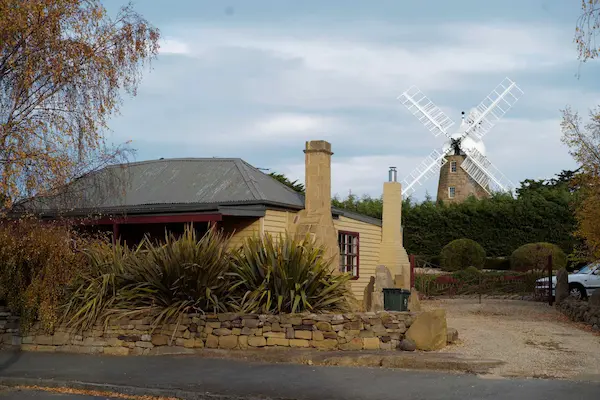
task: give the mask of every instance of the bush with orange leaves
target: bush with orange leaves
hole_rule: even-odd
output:
[[[85,266],[85,257],[76,249],[84,244],[85,239],[79,236],[68,227],[57,223],[49,223],[26,219],[11,221],[0,222],[0,299],[5,301],[10,310],[21,316],[21,329],[26,331],[34,321],[40,321],[45,330],[52,331],[58,319],[58,314],[66,286],[75,275],[77,271]]]

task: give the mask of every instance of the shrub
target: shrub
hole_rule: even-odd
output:
[[[66,226],[55,223],[44,223],[30,219],[21,219],[0,223],[0,297],[4,299],[10,310],[20,315],[22,329],[26,331],[38,319],[46,330],[52,331],[59,317],[59,309],[64,297],[64,287],[84,265],[84,257],[75,250],[83,244],[83,240]]]
[[[547,268],[548,256],[552,255],[553,270],[557,270],[566,267],[567,263],[567,255],[557,246],[550,243],[541,242],[539,243],[532,243],[521,246],[513,252],[510,258],[511,269],[518,271],[538,270]]]
[[[234,256],[234,266],[236,283],[234,287],[237,292],[237,302],[239,311],[251,313],[295,313],[305,311],[319,312],[332,311],[348,311],[350,291],[347,284],[350,278],[349,274],[332,275],[330,261],[324,260],[324,248],[316,246],[308,236],[302,240],[297,240],[287,235],[276,238],[268,234],[247,239],[240,250]]]
[[[485,262],[485,250],[475,241],[468,239],[457,239],[447,244],[442,250],[440,256],[440,261],[442,269],[449,271],[457,271],[472,266],[478,269],[482,268]]]
[[[510,258],[506,257],[487,257],[485,261],[484,268],[484,269],[491,270],[502,271],[511,269],[510,268]]]
[[[177,238],[168,234],[164,244],[156,245],[145,239],[137,248],[129,249],[119,244],[100,243],[90,247],[85,253],[89,261],[89,268],[81,273],[70,287],[68,299],[63,311],[63,318],[71,326],[87,329],[97,322],[107,323],[109,318],[132,317],[150,317],[154,319],[152,325],[173,321],[190,312],[226,312],[231,295],[231,258],[228,249],[228,237],[211,229],[198,240],[193,227],[186,227],[184,234]]]

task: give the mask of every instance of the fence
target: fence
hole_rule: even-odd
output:
[[[432,274],[418,273],[415,269],[418,263],[414,255],[410,255],[412,286],[423,295],[428,297],[437,296],[484,295],[488,296],[501,295],[513,295],[528,296],[536,300],[549,301],[551,305],[554,297],[545,282],[552,282],[552,261],[549,257],[547,269],[523,272],[507,271],[481,271],[473,269],[468,269],[450,273],[436,273]],[[536,281],[543,279],[541,284]],[[427,267],[433,267],[430,263]]]

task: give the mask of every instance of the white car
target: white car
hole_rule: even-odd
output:
[[[596,262],[587,265],[574,273],[568,274],[568,278],[570,294],[573,297],[580,299],[585,299],[590,296],[596,290],[600,290],[600,262]],[[548,277],[536,280],[536,292],[542,293],[548,289]],[[552,295],[555,296],[556,276],[552,276]]]

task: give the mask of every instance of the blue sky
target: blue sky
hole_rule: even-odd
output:
[[[518,103],[484,138],[489,160],[516,184],[526,178],[545,178],[575,166],[560,138],[560,110],[568,104],[583,114],[600,103],[598,63],[579,64],[573,37],[580,1],[550,0],[491,1],[471,0],[432,0],[419,2],[400,0],[310,0],[296,1],[274,0],[174,0],[167,2],[137,0],[134,7],[162,31],[161,54],[142,81],[136,98],[126,98],[120,115],[111,121],[110,140],[118,144],[131,139],[138,160],[173,157],[240,157],[255,166],[281,172],[295,179],[304,180],[304,141],[323,139],[333,143],[332,192],[344,196],[349,192],[379,196],[390,165],[397,166],[400,179],[412,171],[433,149],[442,147],[443,139],[433,137],[395,98],[414,83],[452,119],[460,123],[460,111],[476,106],[505,77],[513,78],[525,93]],[[435,196],[438,177],[433,177],[413,197],[421,200],[427,191]],[[125,0],[104,0],[104,4],[113,14]]]

